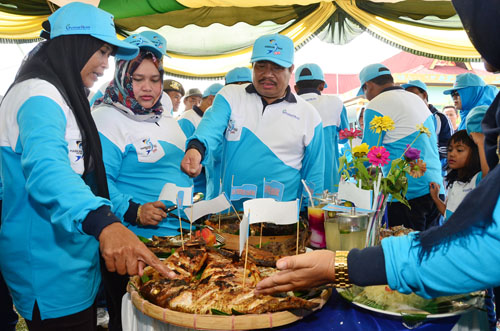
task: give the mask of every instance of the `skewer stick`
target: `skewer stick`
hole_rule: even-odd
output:
[[[243,283],[243,288],[245,288],[246,278],[246,271],[248,256],[248,247],[249,235],[248,231],[251,230],[248,228],[246,241],[245,256],[244,269],[243,274],[244,272]],[[250,215],[250,209],[248,212],[248,215]]]
[[[231,201],[231,195],[233,187],[234,181],[234,175],[232,175],[231,187],[230,190],[231,188],[230,195],[230,199]],[[231,214],[230,213],[230,209],[228,209],[228,213],[227,215]],[[231,204],[232,206],[232,204],[230,201]],[[234,205],[233,208],[234,210]]]
[[[245,255],[244,270],[243,287],[244,288],[245,288],[246,278],[246,271],[248,256],[248,237],[246,241]]]
[[[297,231],[296,246],[296,255],[298,255],[299,249],[299,222],[301,221],[297,221]]]
[[[231,206],[236,214],[237,217],[240,222],[241,222],[241,219],[233,204],[230,202]],[[228,214],[229,216],[229,211]]]
[[[262,235],[263,227],[263,223],[261,222],[260,232],[259,241],[259,248],[262,249]]]
[[[218,218],[218,228],[220,232],[221,224],[221,215],[219,211]]]
[[[180,227],[181,240],[182,246],[182,250],[184,250],[184,241],[183,236],[182,225],[181,220],[180,213],[178,210],[178,215]]]

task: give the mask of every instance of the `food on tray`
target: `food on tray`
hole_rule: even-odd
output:
[[[297,234],[297,224],[279,225],[272,223],[258,223],[254,224],[250,224],[250,230],[249,245],[260,248],[276,255],[294,255],[296,251],[297,242],[296,238]],[[236,214],[232,213],[228,215],[218,215],[214,215],[204,223],[213,229],[217,236],[222,236],[225,240],[225,248],[232,250],[239,250],[239,220]],[[310,232],[306,222],[299,221],[299,253],[304,253],[310,237]],[[239,217],[244,217],[240,212]]]
[[[394,236],[403,236],[415,231],[414,229],[404,227],[404,225],[400,225],[398,226],[394,226],[390,228],[380,228],[379,232],[380,240],[387,237]]]
[[[483,292],[476,292],[469,294],[441,297],[430,299],[423,298],[413,293],[409,294],[403,294],[397,291],[391,290],[387,285],[360,287],[355,285],[349,289],[341,292],[342,296],[349,300],[369,307],[391,312],[398,313],[432,314],[447,313],[467,309],[473,306],[481,307],[484,302],[484,297]]]
[[[272,274],[271,267],[262,267],[263,274],[257,265],[249,259],[244,270],[244,260],[239,258],[239,253],[224,251],[201,245],[190,246],[183,251],[180,247],[168,258],[163,262],[177,274],[176,279],[166,279],[162,277],[153,268],[147,268],[138,288],[142,296],[149,301],[161,307],[187,313],[210,314],[217,312],[228,314],[240,313],[245,314],[256,314],[302,308],[311,310],[320,304],[292,296],[277,297],[264,295],[255,295],[254,290],[257,283],[264,277]],[[257,256],[266,255],[257,252],[253,249],[253,255]],[[244,272],[246,276],[244,281]]]

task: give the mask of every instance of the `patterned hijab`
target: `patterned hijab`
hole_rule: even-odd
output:
[[[139,104],[134,95],[133,88],[133,83],[132,76],[142,62],[146,59],[152,59],[161,76],[161,80],[163,80],[163,69],[162,60],[156,57],[152,52],[141,49],[139,55],[132,60],[117,60],[115,70],[114,78],[107,87],[102,98],[96,100],[95,105],[102,103],[114,106],[118,110],[130,118],[136,121],[157,122],[161,117],[163,110],[161,102],[161,93],[152,108],[145,108]]]

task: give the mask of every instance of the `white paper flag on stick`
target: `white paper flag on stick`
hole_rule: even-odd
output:
[[[256,199],[248,200],[243,203],[244,209],[244,214],[248,216],[248,211],[251,210],[252,215],[249,221],[251,224],[263,222],[286,225],[287,224],[293,224],[298,222],[298,200],[284,202],[276,201],[270,198],[262,198],[260,199]]]
[[[245,247],[246,240],[248,239],[249,229],[249,223],[248,216],[245,214],[242,219],[240,223],[239,234],[239,253],[241,257],[241,255]]]
[[[206,215],[220,212],[226,210],[231,206],[224,194],[222,194],[217,197],[211,200],[207,200],[198,202],[194,205],[185,209],[184,211],[186,215],[189,219],[191,223],[200,218]],[[192,209],[192,214],[190,213]]]
[[[359,188],[353,183],[349,182],[341,181],[339,184],[338,194],[338,198],[344,200],[352,202],[357,207],[370,210],[372,206],[372,190],[366,190]]]
[[[166,200],[171,202],[177,205],[177,197],[179,191],[183,191],[183,197],[182,202],[183,206],[192,206],[192,195],[193,187],[179,187],[172,183],[166,183],[163,188],[159,196],[158,200]]]

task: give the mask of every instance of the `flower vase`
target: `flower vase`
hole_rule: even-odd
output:
[[[370,218],[367,230],[366,241],[366,247],[375,246],[380,244],[380,237],[379,233],[382,226],[384,226],[383,221],[385,213],[387,206],[387,197],[382,194],[380,194],[377,200],[376,211],[370,214]]]

